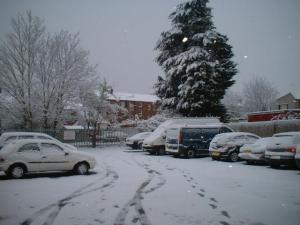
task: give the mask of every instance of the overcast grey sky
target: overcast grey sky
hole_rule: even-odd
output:
[[[0,39],[10,30],[10,17],[15,17],[18,12],[24,12],[30,9],[35,15],[45,19],[45,24],[49,32],[54,32],[63,29],[73,32],[79,32],[83,48],[90,50],[90,62],[98,65],[98,70],[113,86],[116,91],[140,93],[150,93],[154,92],[152,88],[161,71],[154,59],[157,53],[154,49],[155,44],[159,37],[161,32],[171,27],[168,15],[174,10],[175,6],[184,0],[52,0],[0,0]],[[211,0],[209,6],[213,7],[213,20],[218,31],[228,36],[235,55],[234,59],[238,64],[239,73],[235,78],[237,83],[233,86],[233,90],[242,91],[242,84],[254,76],[262,76],[269,80],[282,94],[292,91],[300,91],[300,0]]]

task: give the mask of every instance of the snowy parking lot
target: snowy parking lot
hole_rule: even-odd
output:
[[[4,175],[0,173],[0,225],[7,225],[21,224],[26,225],[63,225],[94,225],[98,224],[111,225],[135,224],[148,225],[215,225],[295,225],[300,224],[300,171],[291,169],[272,169],[266,166],[255,166],[247,165],[243,162],[234,163],[217,161],[212,161],[209,157],[203,158],[187,159],[175,158],[171,156],[153,156],[141,151],[131,151],[128,147],[118,146],[93,149],[81,149],[95,156],[98,164],[89,176],[81,176],[63,173],[41,174],[30,175],[20,180],[7,179]]]

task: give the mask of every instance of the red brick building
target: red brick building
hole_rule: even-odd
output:
[[[134,120],[137,119],[147,119],[151,117],[156,114],[159,106],[159,99],[157,96],[153,95],[141,94],[125,93],[117,92],[112,92],[114,93],[109,96],[109,101],[114,102],[128,110],[128,114],[126,115],[120,115],[118,119],[118,121],[122,121],[128,119]]]

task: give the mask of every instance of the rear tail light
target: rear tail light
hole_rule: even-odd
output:
[[[296,147],[292,146],[294,147],[289,147],[287,150],[287,151],[292,153],[296,153]]]
[[[181,131],[179,134],[179,144],[182,144],[183,142],[183,133]]]

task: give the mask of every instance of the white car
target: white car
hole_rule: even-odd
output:
[[[239,155],[238,157],[240,147],[241,147],[246,144],[251,144],[258,140],[260,137],[254,134],[245,132],[233,132],[229,133],[225,133],[219,134],[214,137],[210,143],[209,149],[210,155],[214,161],[222,158],[227,159],[230,161],[235,162],[239,160]]]
[[[151,134],[153,133],[151,132],[142,132],[137,134],[136,134],[126,139],[126,140],[125,144],[133,149],[142,149],[142,144],[145,138],[146,138]]]
[[[26,139],[22,140],[18,140],[5,145],[0,152],[0,171],[4,171],[9,176],[16,178],[22,178],[27,173],[36,172],[59,171],[73,171],[79,174],[87,174],[89,170],[95,168],[96,161],[94,157],[82,152],[72,150],[57,142],[57,141],[37,139]]]
[[[247,144],[241,147],[240,150],[239,157],[242,159],[246,160],[247,163],[250,164],[257,162],[265,162],[265,153],[268,143],[273,142],[271,141],[275,138],[269,137],[265,137],[267,138],[262,138],[257,140],[257,141],[252,144]]]
[[[16,140],[27,139],[38,139],[51,140],[55,141],[64,146],[73,150],[77,150],[77,148],[75,146],[68,144],[63,143],[56,139],[51,136],[44,133],[32,132],[4,132],[0,137],[0,151],[2,147],[11,142]]]
[[[283,133],[278,133],[273,135],[274,139],[274,141],[270,144],[268,146],[265,153],[265,158],[271,167],[278,167],[281,165],[294,165],[295,163],[295,157],[296,153],[300,154],[296,150],[300,148],[300,132],[285,132]]]

